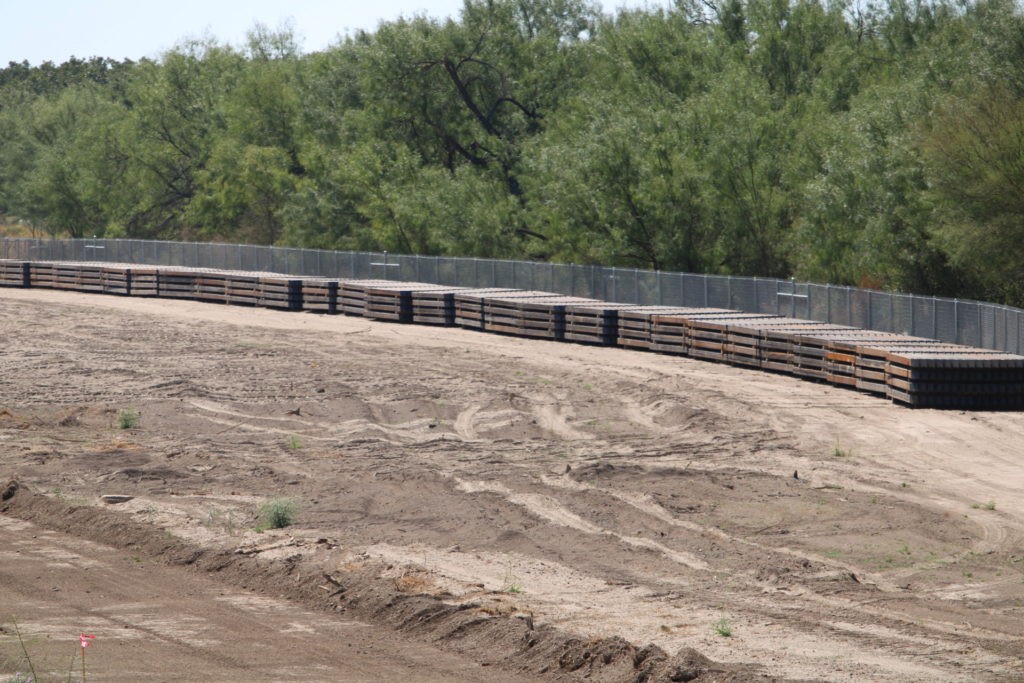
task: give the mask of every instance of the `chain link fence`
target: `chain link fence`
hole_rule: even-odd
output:
[[[398,255],[378,252],[346,252],[247,245],[132,240],[4,238],[0,240],[0,259],[94,261],[271,272],[336,278],[381,279],[424,282],[467,287],[500,287],[545,291],[631,304],[730,308],[751,312],[783,315],[910,335],[1024,355],[1024,310],[988,303],[904,294],[766,278],[705,275],[595,266],[468,258]]]

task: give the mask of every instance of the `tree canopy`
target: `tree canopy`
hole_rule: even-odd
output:
[[[676,0],[674,8],[606,12],[590,0],[466,0],[457,20],[412,16],[344,37],[327,50],[304,54],[290,30],[254,26],[245,45],[231,46],[212,39],[183,42],[155,60],[117,62],[100,57],[36,66],[15,62],[0,70],[0,212],[53,235],[215,240],[328,248],[534,259],[713,273],[790,277],[1024,304],[1024,14],[1014,0]]]

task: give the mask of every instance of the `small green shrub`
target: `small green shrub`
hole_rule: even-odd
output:
[[[296,502],[291,499],[280,498],[271,500],[263,504],[258,511],[259,523],[258,530],[283,528],[292,525],[295,521],[298,509]]]
[[[512,562],[510,561],[506,567],[503,590],[508,593],[517,594],[522,593],[523,589],[519,581],[519,578],[515,575]]]
[[[118,423],[119,428],[123,430],[135,428],[138,424],[140,417],[139,411],[129,408],[120,410],[117,415]]]
[[[713,631],[719,636],[727,638],[732,637],[733,633],[732,627],[727,617],[721,617],[713,626]]]

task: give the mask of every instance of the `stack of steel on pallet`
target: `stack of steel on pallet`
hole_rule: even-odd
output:
[[[128,295],[135,297],[159,297],[159,282],[158,278],[159,272],[157,267],[137,265],[126,266],[128,273],[129,288]]]
[[[456,294],[468,290],[464,287],[436,286],[432,288],[413,289],[411,293],[412,309],[412,323],[421,324],[451,326],[455,325],[455,305],[454,298]]]
[[[505,288],[483,288],[479,289],[471,289],[454,293],[453,300],[455,312],[454,322],[456,326],[477,330],[484,330],[485,319],[484,308],[484,297],[495,294],[509,294],[523,291]]]
[[[339,285],[339,310],[345,314],[362,316],[371,319],[407,323],[452,325],[455,317],[451,294],[462,289],[437,284],[380,280],[342,280]]]
[[[303,278],[301,284],[301,290],[302,310],[330,314],[338,314],[338,294],[341,281],[323,278]]]
[[[1024,357],[994,351],[944,343],[929,339],[770,315],[702,309],[669,314],[622,309],[620,314],[620,339],[624,332],[631,334],[630,345],[644,347],[638,319],[649,317],[649,338],[646,348],[690,357],[760,368],[861,390],[912,406],[952,408],[1024,408]]]
[[[547,292],[523,291],[524,292],[487,293],[479,294],[482,303],[483,321],[483,330],[492,332],[553,340],[563,340],[565,331],[565,310],[567,305],[597,303],[591,299],[567,296]]]
[[[0,260],[0,287],[39,287],[135,296],[161,297],[352,315],[397,322],[456,326],[518,336],[633,348],[757,368],[861,390],[911,406],[976,409],[1024,408],[1024,357],[921,338],[812,321],[723,309],[618,304],[545,292],[497,288],[475,289],[382,280],[353,280],[165,266]]]
[[[685,308],[666,306],[637,306],[620,309],[618,313],[618,330],[617,345],[624,347],[644,350],[655,351],[654,331],[654,319],[659,316],[686,315],[704,312],[713,313],[729,312],[723,309],[701,308]]]
[[[31,286],[74,291],[128,295],[130,284],[130,270],[104,263],[80,263],[70,264],[62,262],[31,262],[29,268],[29,276]]]
[[[565,307],[565,326],[564,339],[581,343],[610,346],[616,343],[618,336],[618,324],[620,311],[637,307],[633,305],[594,301],[585,303],[570,304]]]
[[[0,286],[7,287],[31,287],[30,272],[30,263],[26,261],[6,260],[0,260]]]
[[[157,268],[157,281],[158,297],[191,299],[207,302],[257,306],[290,310],[303,310],[302,278],[273,273],[237,271],[220,271],[213,269],[164,268]]]

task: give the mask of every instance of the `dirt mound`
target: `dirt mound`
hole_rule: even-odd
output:
[[[531,618],[489,615],[472,604],[451,604],[433,595],[409,594],[397,588],[395,580],[384,577],[387,567],[370,562],[333,574],[300,562],[297,556],[267,562],[235,552],[204,549],[172,537],[163,531],[131,520],[118,513],[91,506],[76,506],[29,490],[12,479],[4,485],[0,514],[120,549],[131,550],[134,555],[215,575],[218,581],[325,610],[348,613],[474,657],[486,665],[535,676],[548,676],[558,680],[579,680],[617,682],[772,680],[757,673],[754,668],[714,663],[689,648],[671,657],[654,645],[639,649],[620,637],[586,640],[547,625],[535,628]]]

